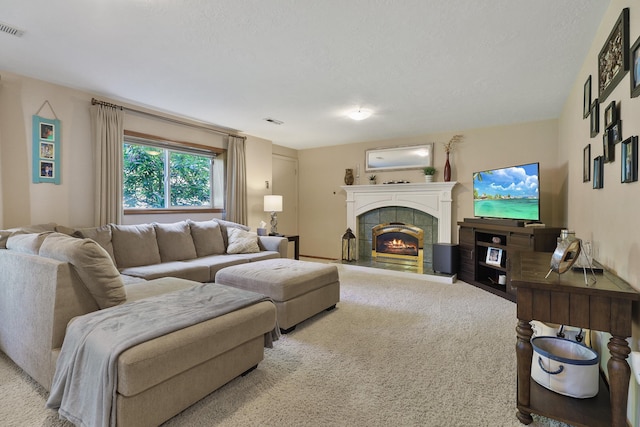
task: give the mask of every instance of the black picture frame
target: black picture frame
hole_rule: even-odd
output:
[[[613,27],[598,56],[598,95],[600,102],[604,102],[609,95],[623,78],[629,69],[629,8],[624,8]]]
[[[621,183],[628,183],[638,181],[638,136],[631,136],[621,143]]]
[[[615,100],[610,102],[605,109],[604,118],[604,128],[607,129],[611,127],[614,123],[618,121],[618,118],[616,102]]]
[[[591,97],[592,77],[590,74],[584,85],[583,92],[583,119],[585,119],[590,115],[591,109]]]
[[[631,99],[640,95],[640,36],[634,43],[631,48],[629,56],[630,56],[631,73],[630,80],[630,93]]]
[[[612,133],[610,129],[605,129],[603,132],[603,162],[608,163],[614,161],[614,144],[612,143],[611,136]]]
[[[591,108],[590,119],[590,133],[591,139],[598,135],[599,131],[599,105],[598,98],[592,102]]]
[[[593,189],[599,189],[603,188],[603,160],[602,156],[598,156],[593,159]]]
[[[609,133],[609,137],[611,144],[615,144],[620,142],[623,140],[622,133],[622,122],[621,120],[617,120],[608,130]]]
[[[591,144],[587,144],[583,150],[583,182],[589,182],[591,179]]]

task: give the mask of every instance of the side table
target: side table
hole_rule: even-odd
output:
[[[632,308],[640,298],[640,294],[624,281],[606,270],[601,274],[596,275],[597,283],[586,285],[583,272],[569,271],[561,275],[554,273],[545,278],[550,266],[551,253],[515,252],[509,263],[511,285],[517,289],[517,340],[516,345],[517,367],[517,418],[524,424],[531,424],[531,412],[574,425],[591,427],[600,426],[626,427],[627,395],[631,369],[625,361],[631,350],[626,340],[632,333]],[[533,351],[530,340],[532,335],[531,320],[560,324],[607,332],[613,335],[608,344],[611,357],[607,364],[609,379],[609,392],[601,379],[598,396],[590,399],[575,399],[552,392],[531,380],[531,367]],[[586,278],[593,278],[589,271]]]
[[[283,237],[288,238],[286,239],[290,242],[294,242],[294,259],[299,260],[299,235],[284,235]]]

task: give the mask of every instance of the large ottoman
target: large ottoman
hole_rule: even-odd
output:
[[[333,265],[302,261],[285,258],[277,258],[228,267],[219,270],[214,278],[216,283],[261,293],[270,297],[275,302],[279,327],[284,334],[293,330],[297,324],[315,315],[324,310],[332,310],[340,299],[340,285],[337,267]]]

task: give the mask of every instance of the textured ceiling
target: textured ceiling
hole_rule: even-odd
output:
[[[222,0],[0,0],[0,22],[23,29],[22,38],[0,33],[0,69],[83,90],[102,96],[234,129],[296,149],[413,136],[558,117],[610,1],[600,0]],[[370,119],[356,123],[344,115],[358,106],[375,111]],[[269,117],[285,122],[279,126],[262,120]]]

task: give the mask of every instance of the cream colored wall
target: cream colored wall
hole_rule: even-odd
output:
[[[562,162],[567,165],[567,177],[563,194],[566,201],[567,225],[576,232],[577,236],[593,243],[595,258],[640,291],[640,215],[640,182],[624,184],[620,183],[621,167],[620,157],[621,151],[620,143],[615,145],[615,161],[604,165],[604,188],[597,190],[592,189],[592,182],[582,183],[583,170],[582,157],[584,146],[591,144],[591,158],[602,154],[603,119],[606,106],[615,99],[620,112],[623,139],[640,134],[640,98],[630,98],[630,74],[629,72],[600,106],[600,132],[595,138],[590,138],[590,119],[582,119],[583,87],[588,75],[592,75],[592,99],[598,98],[598,80],[597,75],[598,55],[623,8],[630,7],[630,46],[640,35],[640,11],[637,1],[627,0],[612,0],[595,37],[566,102],[559,120],[559,154]],[[639,426],[640,403],[638,398],[640,391],[637,383],[632,375],[629,390],[628,418],[632,426]],[[602,358],[601,366],[606,370],[609,353],[606,347],[609,338],[608,334],[600,334],[595,341]],[[635,313],[633,336],[631,340],[631,351],[639,351],[640,327],[640,313]]]
[[[434,142],[434,165],[438,170],[435,176],[435,181],[441,181],[445,156],[443,145],[455,133],[447,133],[389,140],[364,142],[355,144],[303,150],[298,153],[300,164],[300,214],[301,254],[330,258],[341,257],[340,239],[346,228],[346,194],[343,189],[345,169],[350,168],[360,171],[359,183],[368,184],[367,176],[372,173],[364,171],[365,149],[419,144]],[[464,141],[456,146],[450,156],[452,168],[452,180],[459,183],[454,187],[452,210],[455,220],[452,225],[453,241],[457,241],[457,222],[467,217],[473,217],[472,178],[473,172],[525,163],[540,162],[542,221],[550,225],[560,225],[564,214],[557,200],[559,190],[558,183],[566,173],[557,160],[557,120],[549,120],[510,126],[476,129],[456,132],[464,135]],[[407,180],[411,182],[425,182],[420,170],[401,171],[376,172],[378,184],[391,180]]]
[[[592,158],[602,153],[603,119],[605,107],[614,99],[619,106],[623,138],[640,134],[640,98],[630,98],[630,73],[626,76],[600,106],[600,133],[594,138],[590,138],[590,119],[582,119],[583,86],[588,76],[592,75],[592,99],[598,97],[597,60],[598,54],[623,8],[630,7],[630,41],[631,45],[640,35],[640,9],[637,2],[631,1],[614,0],[609,7],[564,107],[559,122],[560,156],[568,166],[567,186],[567,222],[569,227],[575,230],[577,236],[592,241],[596,258],[640,290],[640,265],[637,261],[640,257],[640,183],[621,184],[620,180],[621,170],[621,144],[615,144],[615,161],[604,165],[604,189],[594,190],[591,182],[582,183],[582,155],[585,145],[591,144]]]
[[[65,224],[91,224],[93,215],[92,154],[89,139],[89,129],[88,96],[78,91],[8,73],[2,72],[2,90],[0,94],[1,171],[2,183],[0,191],[3,207],[2,226],[7,227],[53,221]],[[49,101],[61,123],[61,185],[32,183],[31,167],[32,143],[31,137],[32,117],[40,108],[45,100]],[[46,105],[38,115],[48,118],[54,118],[53,112]]]
[[[92,97],[109,100],[92,94],[6,72],[1,72],[0,109],[0,229],[35,223],[54,222],[71,226],[88,226],[93,224],[94,183],[93,170],[93,153],[91,145],[89,108]],[[61,184],[33,184],[31,176],[32,136],[32,117],[38,110],[45,100],[49,101],[61,123]],[[260,213],[264,191],[264,181],[271,180],[271,141],[249,136],[246,144],[249,218],[249,225],[253,227],[264,213]],[[218,134],[188,126],[174,124],[133,113],[126,113],[125,129],[166,137],[172,139],[217,147],[226,148],[225,138]],[[174,222],[189,217],[193,219],[207,219],[221,214],[165,214],[161,215],[127,215],[122,222],[127,224],[151,222]],[[39,114],[44,117],[55,118],[46,105]],[[113,100],[119,104],[143,110],[145,109]]]
[[[264,212],[264,195],[271,195],[272,167],[271,157],[272,153],[272,146],[271,141],[255,137],[248,136],[246,143],[247,190],[248,224],[254,230],[259,227],[261,220],[269,224],[269,214]],[[267,180],[269,183],[269,189],[266,185]]]

